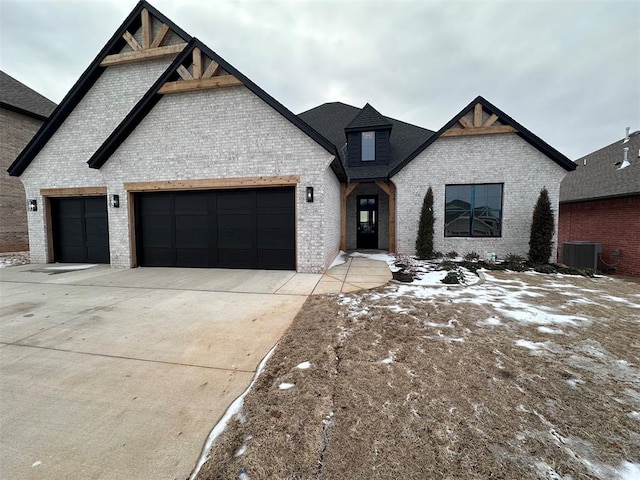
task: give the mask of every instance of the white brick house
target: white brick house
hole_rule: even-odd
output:
[[[361,109],[342,104],[326,104],[296,116],[200,41],[191,37],[145,1],[139,3],[8,171],[22,180],[31,209],[28,215],[32,262],[101,262],[117,267],[180,266],[295,269],[302,272],[323,272],[341,249],[374,248],[413,254],[422,198],[430,185],[434,188],[436,221],[435,246],[439,251],[526,253],[531,215],[540,189],[546,186],[555,206],[562,177],[574,164],[480,96],[437,132],[384,117],[369,105]]]

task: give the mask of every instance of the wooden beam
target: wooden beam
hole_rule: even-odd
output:
[[[480,127],[482,126],[482,122],[483,112],[482,105],[479,103],[477,103],[474,108],[474,127]]]
[[[177,72],[183,80],[193,80],[193,77],[189,71],[182,65],[180,65],[177,70]]]
[[[493,114],[483,123],[482,127],[489,127],[493,125],[498,119],[498,116],[494,114]]]
[[[465,128],[473,128],[473,126],[464,116],[457,121]]]
[[[341,228],[340,233],[340,250],[345,251],[347,250],[346,241],[347,209],[347,205],[346,201],[347,197],[347,185],[341,182],[340,197]]]
[[[444,132],[441,136],[444,137],[469,136],[473,135],[494,134],[513,133],[517,131],[516,129],[510,126],[500,125],[501,126],[483,127],[476,127],[469,129],[451,129]]]
[[[161,58],[179,53],[183,50],[187,43],[181,43],[179,44],[171,45],[144,50],[115,54],[106,56],[100,64],[103,67],[130,63],[153,59]]]
[[[131,48],[135,51],[140,51],[143,49],[142,48],[135,38],[134,38],[132,34],[127,31],[125,31],[124,35],[123,33],[123,38]]]
[[[215,75],[218,71],[220,67],[218,63],[212,60],[211,62],[205,71],[202,75],[202,78],[209,78]]]
[[[192,53],[193,65],[193,79],[200,79],[202,76],[202,57],[200,49],[198,47],[194,48]]]
[[[385,194],[390,195],[391,193],[390,187],[389,187],[387,183],[383,181],[376,181],[375,183]]]
[[[129,192],[163,191],[182,190],[193,190],[216,189],[239,188],[270,187],[281,186],[292,186],[299,183],[299,175],[286,175],[284,176],[272,176],[225,178],[188,180],[174,180],[143,182],[124,182],[124,189]]]
[[[149,12],[146,8],[143,8],[141,12],[142,36],[142,48],[146,49],[150,48],[151,44],[151,24]]]
[[[85,196],[103,196],[107,194],[107,187],[79,187],[75,188],[56,188],[40,189],[40,195],[44,197],[62,197]]]
[[[396,246],[396,190],[395,185],[390,181],[388,185],[390,190],[389,197],[389,221],[388,230],[389,228],[388,249],[389,253],[394,253],[397,251]]]
[[[233,76],[229,75],[219,76],[209,78],[203,78],[185,81],[169,82],[165,83],[160,89],[158,93],[163,94],[177,93],[184,92],[204,90],[209,89],[226,87],[239,86],[243,85],[242,82]]]
[[[350,184],[346,187],[346,193],[347,197],[359,186],[359,182],[355,182]]]
[[[170,31],[170,29],[164,22],[159,31],[156,35],[153,41],[150,46],[150,48],[155,48],[160,47],[163,43],[167,36]]]

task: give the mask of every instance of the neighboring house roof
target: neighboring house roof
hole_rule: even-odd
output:
[[[368,103],[367,103],[351,122],[345,127],[345,131],[357,131],[369,129],[390,128],[392,127],[392,123],[387,118],[383,116]]]
[[[91,168],[99,169],[144,118],[163,95],[158,92],[166,82],[178,79],[177,69],[182,65],[186,67],[191,63],[193,51],[196,47],[205,55],[220,65],[222,69],[241,81],[243,85],[264,101],[335,157],[331,167],[341,181],[346,181],[346,174],[341,162],[335,145],[325,138],[250,80],[234,67],[199,40],[194,37],[142,98],[87,162]]]
[[[440,130],[430,137],[412,153],[408,156],[393,169],[389,173],[389,177],[395,175],[406,165],[440,137],[446,131],[455,125],[460,119],[466,115],[479,103],[486,112],[498,116],[502,125],[509,125],[517,129],[516,134],[526,141],[553,161],[565,169],[571,171],[575,169],[575,164],[564,155],[552,147],[481,96],[478,96],[473,100],[446,124]]]
[[[147,9],[149,13],[167,25],[172,31],[186,42],[190,40],[190,36],[146,1],[140,1],[110,39],[53,112],[47,121],[31,140],[9,168],[8,171],[11,176],[20,176],[37,155],[99,78],[106,68],[99,64],[109,55],[119,53],[127,43],[123,36],[129,29],[136,31],[141,25],[141,13],[143,9]]]
[[[56,104],[37,92],[23,84],[4,72],[0,70],[0,107],[43,121],[47,119],[56,106]]]
[[[560,203],[610,198],[640,194],[640,130],[629,135],[629,141],[625,143],[623,138],[610,145],[578,159],[576,163],[576,170],[566,175],[561,184],[560,191]],[[621,169],[619,164],[623,161],[623,147],[629,147],[628,156],[629,166]]]
[[[368,104],[362,109],[338,102],[322,104],[297,116],[303,120],[333,143],[337,148],[348,175],[350,181],[379,180],[386,180],[389,176],[389,172],[429,138],[434,132],[424,128],[394,119],[385,117],[379,114],[392,128],[392,134],[390,138],[390,148],[389,165],[358,167],[347,167],[345,152],[346,137],[345,130],[349,125],[353,126],[356,120],[365,109],[378,113]],[[365,113],[361,118],[369,117],[369,113]]]

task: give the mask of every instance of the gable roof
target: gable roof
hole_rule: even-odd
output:
[[[328,140],[259,87],[247,77],[199,40],[194,37],[159,78],[97,150],[87,162],[91,168],[99,169],[107,162],[110,157],[153,108],[163,95],[159,91],[166,82],[178,80],[179,76],[177,70],[181,65],[186,67],[190,65],[194,48],[198,48],[202,53],[217,63],[224,70],[242,82],[242,84],[306,134],[334,157],[331,167],[340,180],[346,180],[346,174],[335,145]]]
[[[109,55],[115,54],[121,51],[127,43],[123,36],[129,29],[137,31],[141,24],[140,16],[143,9],[147,9],[149,13],[165,24],[177,35],[187,42],[191,39],[189,35],[147,2],[142,0],[136,6],[84,72],[39,130],[7,170],[11,176],[20,176],[44,146],[48,142],[78,104],[95,83],[107,67],[101,66],[101,62]]]
[[[571,171],[575,169],[575,164],[564,155],[535,135],[481,96],[478,96],[473,100],[448,122],[437,132],[429,138],[412,153],[408,156],[389,173],[389,177],[395,175],[412,160],[439,138],[448,130],[456,125],[459,120],[466,115],[478,104],[482,105],[483,109],[489,113],[498,116],[502,125],[508,125],[518,130],[514,133],[519,136],[539,151],[566,170]]]
[[[612,144],[576,160],[576,170],[565,176],[560,187],[560,203],[620,197],[640,194],[640,130],[629,135],[629,141],[625,143],[623,138]],[[628,158],[630,165],[625,168],[620,169],[616,162],[623,162],[623,147],[629,147]]]
[[[393,134],[390,138],[389,164],[385,165],[358,167],[351,167],[347,166],[344,148],[346,144],[345,129],[354,122],[363,110],[356,107],[339,102],[333,102],[324,104],[299,114],[299,117],[332,142],[337,148],[350,181],[363,181],[386,180],[389,176],[389,172],[429,138],[434,132],[427,129],[391,118],[380,116],[389,123],[393,130]],[[371,110],[375,111],[372,106]]]
[[[56,104],[45,97],[4,72],[0,70],[0,107],[43,121],[47,119],[56,106]]]
[[[369,129],[391,128],[392,124],[387,118],[383,116],[368,103],[367,103],[350,123],[345,127],[345,131],[359,131]]]

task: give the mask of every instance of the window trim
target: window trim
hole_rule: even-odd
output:
[[[361,135],[361,153],[360,158],[362,162],[372,162],[376,161],[376,131],[362,131],[360,137]],[[365,138],[372,143],[372,158],[365,158]]]
[[[503,234],[504,204],[504,182],[499,182],[493,183],[487,182],[482,183],[445,184],[444,205],[444,213],[443,234],[445,238],[476,238],[483,239],[502,238]],[[494,236],[486,236],[474,235],[474,229],[473,227],[474,217],[473,213],[475,209],[475,186],[500,186],[500,206],[499,229],[499,234]],[[469,234],[461,235],[447,234],[447,187],[472,187],[471,194],[471,203],[469,211],[471,213],[469,221]]]

